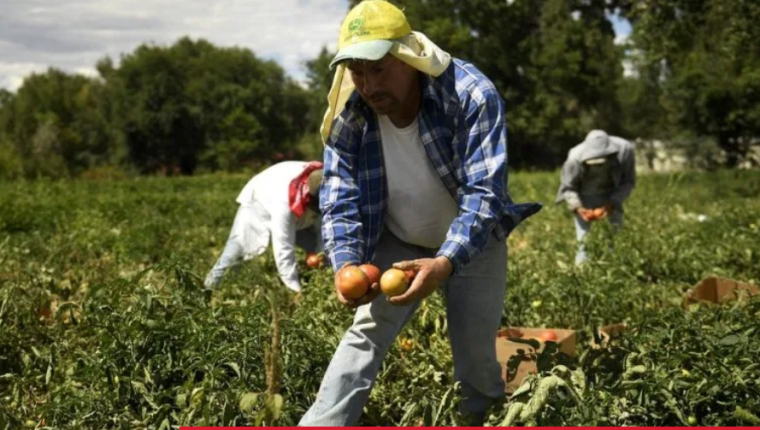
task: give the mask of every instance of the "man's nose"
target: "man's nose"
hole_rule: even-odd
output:
[[[367,96],[371,96],[373,94],[377,91],[377,80],[368,73],[364,74],[364,91]]]

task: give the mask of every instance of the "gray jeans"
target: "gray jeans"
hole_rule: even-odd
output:
[[[507,254],[506,243],[492,237],[483,252],[442,287],[446,300],[448,327],[454,362],[454,378],[461,382],[464,396],[462,412],[481,422],[492,403],[503,396],[504,390],[500,366],[496,360],[495,341],[502,314],[506,288]],[[418,307],[419,302],[406,306],[391,305],[381,293],[373,302],[357,308],[352,325],[342,339],[328,367],[315,402],[300,421],[300,426],[355,426],[359,419],[385,355],[399,332]],[[378,246],[375,264],[384,271],[397,261],[434,257],[435,251],[406,244],[389,233],[385,233]]]
[[[224,248],[221,254],[212,268],[208,273],[204,281],[204,285],[207,290],[215,289],[220,283],[227,270],[243,262],[245,252],[240,242],[241,238],[237,236],[236,232],[240,230],[237,225],[245,222],[246,211],[253,210],[250,208],[242,205],[238,210],[231,231]],[[310,228],[296,231],[296,245],[302,248],[307,252],[321,252],[322,246],[318,241],[317,234]]]

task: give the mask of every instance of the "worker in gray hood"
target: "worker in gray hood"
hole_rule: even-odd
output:
[[[576,266],[588,260],[583,241],[590,228],[593,221],[607,218],[615,228],[621,227],[623,222],[623,203],[630,195],[635,185],[636,176],[634,147],[632,143],[619,137],[610,136],[603,130],[592,130],[586,137],[584,141],[570,150],[561,173],[561,182],[558,192],[556,203],[564,201],[575,216],[576,234],[578,249],[576,256]]]

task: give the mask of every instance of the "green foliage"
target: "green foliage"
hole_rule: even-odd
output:
[[[52,428],[157,428],[181,425],[295,425],[313,401],[333,352],[353,316],[334,299],[331,271],[300,268],[305,292],[300,303],[280,284],[271,254],[256,258],[229,273],[210,301],[202,293],[201,279],[223,249],[236,207],[234,200],[247,175],[180,178],[138,178],[116,181],[18,181],[0,188],[0,373],[0,428],[32,428],[43,422]],[[644,175],[626,208],[626,226],[614,239],[615,250],[610,252],[604,223],[593,227],[589,249],[594,259],[581,269],[573,268],[574,237],[572,220],[564,207],[550,206],[520,227],[509,239],[511,259],[503,325],[566,327],[579,330],[578,357],[568,360],[549,354],[540,361],[540,374],[531,378],[519,394],[494,410],[489,423],[501,424],[510,413],[517,424],[562,425],[681,425],[693,418],[702,425],[752,425],[759,409],[757,357],[760,304],[757,300],[724,307],[704,306],[681,310],[681,293],[701,278],[712,273],[760,284],[760,223],[760,174],[749,171],[717,171],[710,174]],[[361,421],[365,425],[461,425],[456,413],[458,401],[442,297],[435,295],[424,301],[387,355]],[[511,190],[516,199],[550,202],[557,188],[557,174],[512,174]],[[605,349],[590,348],[594,326],[626,322],[631,329]],[[278,346],[273,347],[273,315],[278,315]],[[702,213],[709,218],[702,223],[680,215]]]
[[[0,140],[0,178],[6,180],[15,179],[21,177],[23,174],[23,160],[12,145],[10,145]]]
[[[705,1],[670,0],[654,2],[648,1],[638,2],[630,14],[635,21],[633,38],[637,48],[641,50],[647,67],[657,67],[663,71],[661,86],[663,91],[662,105],[666,107],[672,123],[696,136],[709,136],[715,138],[728,155],[727,164],[732,166],[745,156],[760,134],[760,29],[757,25],[760,15],[760,4],[740,0],[715,0]]]
[[[101,112],[103,89],[102,83],[77,75],[70,75],[55,69],[50,69],[46,73],[30,75],[15,95],[7,95],[0,109],[0,139],[4,141],[22,162],[16,167],[23,170],[25,176],[73,176],[90,167],[114,160],[119,150],[112,140],[111,132]]]
[[[103,166],[114,166],[143,173],[190,174],[196,171],[240,171],[268,164],[277,152],[290,153],[289,158],[299,157],[292,150],[306,132],[301,121],[314,107],[308,93],[285,74],[275,62],[259,60],[250,50],[239,48],[218,48],[205,41],[184,38],[169,46],[142,45],[123,57],[117,68],[108,57],[97,63],[100,79],[68,74],[54,69],[28,77],[15,95],[4,91],[0,96],[0,163],[4,177],[18,176],[19,168],[26,177],[72,177]],[[14,169],[5,166],[19,158],[22,163]]]
[[[523,385],[507,408],[503,425],[513,425],[518,422],[529,425],[550,426],[569,426],[582,424],[589,426],[728,426],[751,425],[758,417],[749,411],[760,411],[760,401],[757,395],[760,367],[750,358],[760,353],[760,346],[755,339],[760,328],[760,299],[725,307],[699,307],[686,311],[676,308],[649,310],[642,313],[634,327],[607,347],[589,351],[580,357],[577,368],[571,371],[563,366],[558,366]]]
[[[552,0],[526,0],[504,1],[475,0],[415,1],[400,0],[392,2],[403,9],[413,29],[424,32],[431,40],[456,57],[471,61],[492,80],[505,100],[509,127],[510,164],[520,167],[554,167],[562,163],[569,149],[580,141],[591,128],[603,128],[612,133],[622,133],[617,93],[618,83],[622,76],[623,50],[614,45],[615,34],[606,14],[616,5],[598,1]]]
[[[319,129],[322,123],[327,105],[327,96],[332,84],[335,72],[329,69],[329,65],[335,53],[323,48],[317,58],[306,62],[307,76],[307,85],[309,92],[309,101],[310,105],[307,118],[306,116],[305,129],[309,131],[304,134],[297,146],[298,151],[302,154],[305,159],[322,160],[323,156],[323,146]]]
[[[471,61],[493,81],[506,102],[511,166],[523,168],[555,168],[563,162],[568,151],[593,127],[632,139],[665,141],[667,148],[684,148],[700,167],[734,166],[745,161],[757,165],[751,154],[760,133],[760,6],[747,0],[667,0],[663,1],[595,0],[442,0],[438,1],[396,0],[413,26],[456,57]],[[290,79],[276,62],[262,60],[246,48],[218,48],[207,41],[182,38],[170,46],[144,44],[123,55],[117,67],[109,57],[96,64],[100,77],[93,79],[54,70],[29,76],[16,94],[0,90],[0,174],[4,177],[76,177],[104,166],[142,173],[167,175],[250,170],[283,159],[321,159],[322,150],[319,131],[333,74],[327,67],[333,54],[326,49],[304,64],[308,75],[304,87]],[[629,18],[635,31],[625,44],[616,45],[610,16]],[[623,61],[632,73],[624,77]]]
[[[105,74],[107,85],[123,114],[112,116],[118,128],[124,131],[130,161],[145,172],[193,173],[197,169],[234,171],[262,164],[275,152],[288,150],[303,132],[299,122],[309,109],[305,92],[286,76],[282,68],[273,62],[259,60],[250,50],[238,48],[218,48],[203,40],[193,41],[184,37],[170,47],[141,45],[131,54],[123,58],[119,68]]]

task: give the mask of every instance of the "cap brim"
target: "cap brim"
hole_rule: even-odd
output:
[[[597,165],[606,163],[607,159],[603,157],[601,158],[597,158],[589,159],[585,161],[585,164],[592,165]]]
[[[345,47],[338,51],[338,52],[330,64],[331,70],[339,63],[346,60],[359,60],[374,61],[379,60],[382,58],[389,52],[393,45],[393,41],[387,40],[373,40],[375,41],[370,41],[358,43]]]
[[[581,154],[579,158],[581,162],[585,163],[590,160],[602,158],[618,153],[618,148],[612,146],[614,145],[609,145],[608,147],[602,150],[590,151]]]

